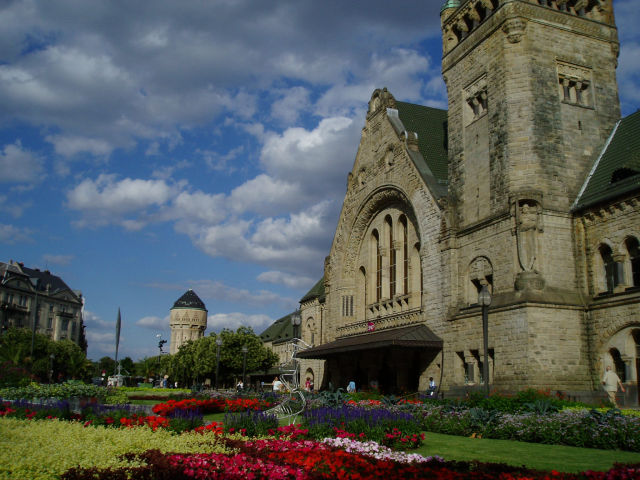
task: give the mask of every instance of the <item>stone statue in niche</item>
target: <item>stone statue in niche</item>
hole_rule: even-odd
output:
[[[537,241],[538,233],[541,231],[539,205],[534,200],[525,200],[516,206],[516,227],[517,249],[519,264],[523,271],[528,272],[537,272],[536,268],[537,252]]]

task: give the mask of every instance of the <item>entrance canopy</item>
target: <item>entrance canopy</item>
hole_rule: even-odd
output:
[[[332,342],[307,349],[297,353],[297,358],[316,359],[325,359],[334,355],[343,353],[391,347],[412,347],[442,349],[443,341],[426,326],[421,324],[358,335],[340,338]]]

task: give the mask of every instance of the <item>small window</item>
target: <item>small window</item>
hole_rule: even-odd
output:
[[[639,174],[639,172],[629,168],[623,167],[625,168],[616,169],[613,173],[611,179],[611,183],[615,183],[634,176]]]

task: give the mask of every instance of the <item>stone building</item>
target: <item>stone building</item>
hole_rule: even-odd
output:
[[[488,346],[489,380],[492,390],[513,391],[528,388],[558,390],[584,398],[601,390],[599,379],[608,363],[627,384],[626,404],[638,403],[637,379],[640,368],[640,212],[640,112],[621,120],[616,74],[619,45],[611,0],[448,0],[441,11],[443,42],[442,72],[448,93],[448,111],[399,102],[387,89],[376,90],[371,98],[333,243],[325,264],[324,278],[301,300],[303,339],[315,347],[301,353],[318,384],[344,386],[352,379],[360,386],[377,386],[386,391],[425,390],[431,376],[446,394],[459,394],[469,387],[484,383],[482,322],[478,294],[484,286],[490,293]]]
[[[8,263],[0,263],[0,333],[10,327],[33,329],[35,321],[36,332],[46,335],[54,341],[68,339],[78,344],[86,352],[86,341],[84,335],[83,315],[84,299],[80,291],[71,289],[61,278],[53,274],[48,270],[32,269],[12,260]]]
[[[170,354],[174,354],[178,352],[180,346],[184,343],[197,340],[203,337],[207,326],[207,309],[202,301],[191,288],[176,301],[171,309],[170,316],[171,339],[170,344]]]

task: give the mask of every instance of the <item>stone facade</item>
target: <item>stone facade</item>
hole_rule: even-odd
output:
[[[419,146],[420,137],[406,126],[408,106],[397,101],[387,89],[376,90],[372,96],[331,251],[325,263],[324,299],[310,298],[302,302],[303,340],[319,346],[357,335],[372,339],[371,348],[313,359],[313,348],[307,357],[315,376],[340,387],[355,376],[361,384],[386,386],[389,390],[424,389],[432,375],[445,392],[456,393],[466,386],[482,383],[483,341],[478,292],[485,285],[493,296],[489,312],[489,381],[494,390],[514,391],[529,388],[560,390],[579,397],[598,390],[605,364],[614,364],[630,386],[637,384],[637,347],[640,343],[640,282],[638,189],[614,200],[575,207],[621,117],[615,73],[619,48],[611,1],[560,0],[471,0],[449,3],[442,13],[443,45],[442,73],[448,90],[446,178],[438,178],[433,153]],[[443,350],[375,346],[375,332],[421,324],[443,340]]]

